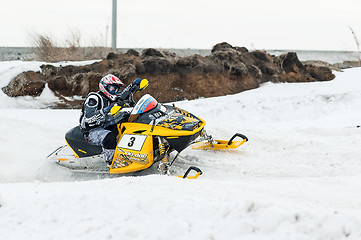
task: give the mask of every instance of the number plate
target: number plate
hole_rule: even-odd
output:
[[[132,150],[139,151],[141,150],[144,143],[147,137],[146,135],[140,135],[128,134],[124,134],[120,140],[117,147]]]

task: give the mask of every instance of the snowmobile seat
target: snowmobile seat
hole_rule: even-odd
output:
[[[92,145],[85,140],[83,135],[79,126],[76,126],[68,131],[65,136],[66,141],[68,144],[72,149],[79,157],[79,158],[92,156],[97,155],[102,153],[102,149],[101,146]]]

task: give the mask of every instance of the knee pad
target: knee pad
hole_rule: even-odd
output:
[[[103,140],[102,143],[103,148],[108,149],[115,149],[116,147],[116,134],[112,133],[114,132],[109,132]]]

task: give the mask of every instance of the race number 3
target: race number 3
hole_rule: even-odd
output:
[[[140,151],[145,141],[147,136],[143,135],[124,134],[120,140],[118,144],[118,147],[121,148],[138,151]]]
[[[131,137],[129,142],[128,143],[128,147],[132,147],[134,144],[134,142],[136,138],[135,137]]]

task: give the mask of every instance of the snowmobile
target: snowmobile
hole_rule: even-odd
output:
[[[247,141],[247,137],[242,134],[236,133],[229,141],[221,140],[214,140],[204,129],[206,122],[200,118],[188,112],[173,105],[160,104],[151,95],[147,94],[140,98],[133,108],[123,108],[119,106],[112,107],[109,114],[114,116],[122,111],[126,111],[130,114],[128,121],[117,124],[116,128],[118,135],[118,141],[112,162],[109,167],[105,162],[101,147],[89,144],[84,138],[79,126],[72,128],[65,134],[65,138],[67,145],[61,146],[48,156],[48,159],[64,167],[74,171],[119,174],[135,173],[149,168],[159,162],[158,170],[162,174],[169,174],[169,170],[181,151],[192,145],[193,149],[210,150],[235,149]],[[190,166],[184,175],[178,176],[185,178],[196,178],[203,173],[198,167]],[[172,160],[170,158],[172,151],[176,153]],[[237,137],[243,138],[241,141],[233,141]],[[194,176],[187,176],[195,170]]]

